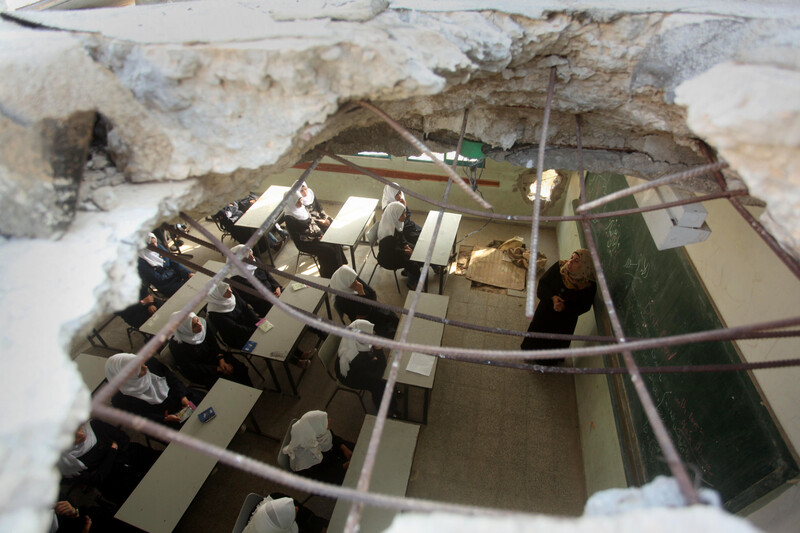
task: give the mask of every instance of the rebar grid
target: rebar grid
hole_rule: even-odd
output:
[[[653,339],[626,339],[619,325],[588,223],[590,219],[642,211],[626,210],[613,215],[584,213],[573,217],[538,217],[536,211],[529,217],[492,214],[452,207],[454,211],[466,212],[480,217],[507,221],[528,220],[537,225],[542,220],[581,220],[598,272],[598,281],[604,301],[613,317],[614,337],[564,336],[573,339],[617,342],[624,345],[624,356],[629,368],[557,368],[521,363],[520,359],[548,359],[562,357],[584,357],[619,353],[619,344],[571,349],[524,351],[471,350],[404,343],[414,316],[455,326],[499,333],[513,334],[512,330],[485,327],[415,313],[423,282],[420,278],[409,310],[399,309],[409,315],[398,341],[380,338],[381,345],[400,351],[417,351],[469,362],[561,373],[586,374],[632,374],[632,380],[649,400],[649,394],[638,375],[653,372],[703,372],[736,371],[799,365],[800,359],[726,365],[705,365],[662,367],[636,367],[631,351],[698,342],[800,335],[800,331],[761,331],[777,328],[800,325],[800,317]],[[521,514],[493,509],[408,498],[400,498],[366,492],[371,468],[366,462],[357,489],[348,489],[302,478],[266,464],[208,444],[132,414],[105,405],[124,379],[131,375],[141,362],[152,356],[158,346],[167,340],[193,307],[199,303],[231,268],[235,268],[258,289],[260,295],[294,318],[320,330],[370,343],[376,340],[374,336],[353,332],[310,313],[303,312],[284,304],[248,277],[244,262],[233,254],[217,239],[190,217],[182,214],[191,225],[199,229],[229,261],[137,354],[137,358],[114,379],[98,391],[92,403],[92,412],[99,418],[127,425],[155,437],[189,447],[232,466],[299,490],[356,502],[359,510],[366,504],[401,510],[428,512],[440,510],[472,515],[479,514],[510,516]],[[399,368],[399,358],[395,356],[368,451],[376,452]],[[299,178],[276,209],[245,244],[249,249],[273,223],[288,200],[319,162],[321,156]],[[696,501],[696,495],[676,454],[670,464],[689,503]],[[448,171],[449,180],[443,202],[438,202],[399,187],[405,192],[441,208],[436,228],[441,222],[450,188],[454,179]],[[585,204],[584,178],[580,140],[580,119],[576,117],[578,132],[578,152],[581,186],[581,205]],[[684,203],[700,202],[711,197],[727,197],[736,205],[733,198],[747,191],[726,191],[690,200]],[[307,284],[339,296],[352,297],[339,291],[303,280]],[[547,108],[548,115],[555,75],[553,68]],[[357,530],[357,520],[350,521],[352,510],[348,522],[348,531]],[[655,411],[654,431],[663,424]],[[430,263],[432,244],[425,261],[425,273]],[[541,179],[543,155],[539,165],[537,182]],[[391,181],[372,175],[379,181],[387,184]],[[376,306],[399,310],[378,302]],[[287,273],[280,272],[283,277],[295,278]],[[647,209],[663,209],[670,204]],[[546,135],[546,123],[543,129],[543,142]],[[331,154],[324,153],[338,160],[345,161]],[[528,332],[516,332],[522,337]],[[465,113],[462,140],[466,123]],[[545,149],[542,141],[539,152]]]
[[[531,226],[531,243],[529,264],[536,265],[538,258],[538,250],[541,201],[541,192],[545,147],[556,77],[556,67],[552,66],[550,71],[550,75],[541,130],[541,136],[538,151],[536,189]],[[536,288],[536,268],[529,268],[527,278],[527,289],[525,314],[528,319],[532,319],[535,310]]]

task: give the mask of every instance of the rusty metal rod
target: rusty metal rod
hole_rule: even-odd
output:
[[[643,381],[632,352],[626,345],[627,341],[614,305],[601,263],[596,243],[591,230],[591,226],[589,220],[583,220],[581,224],[584,232],[586,242],[594,263],[597,281],[611,324],[613,332],[621,346],[621,354],[631,374],[631,380],[668,466],[679,487],[687,505],[693,505],[699,503],[699,497],[686,469],[649,392]],[[583,168],[579,168],[579,175],[583,176]],[[582,144],[578,129],[579,146]],[[586,186],[582,180],[581,186]]]
[[[734,208],[745,220],[764,242],[798,279],[800,279],[800,265],[795,258],[791,256],[753,215],[735,198],[729,198],[730,203]],[[716,162],[716,157],[710,147],[704,142],[700,141],[698,146],[701,152],[710,163]],[[718,170],[713,172],[714,177],[722,190],[728,190],[727,183],[721,172]]]
[[[539,230],[541,203],[541,189],[546,141],[556,76],[556,67],[552,66],[550,71],[550,75],[542,125],[541,136],[538,151],[536,189],[531,226],[530,249],[530,262],[535,265],[538,258]],[[531,320],[535,311],[536,289],[536,268],[529,268],[527,278],[526,317]]]
[[[402,136],[407,141],[413,146],[432,159],[432,162],[445,171],[450,178],[474,201],[486,209],[490,209],[493,207],[486,200],[472,190],[469,184],[464,181],[460,176],[443,162],[438,160],[429,148],[406,129],[382,110],[367,102],[361,101],[356,103],[377,115]],[[454,160],[458,161],[458,152]]]
[[[578,206],[575,213],[584,213],[590,210],[607,204],[616,200],[630,196],[643,191],[662,186],[681,180],[699,176],[714,171],[726,168],[729,166],[727,162],[718,162],[700,166],[684,171],[672,174],[615,192]]]

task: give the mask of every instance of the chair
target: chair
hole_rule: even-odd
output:
[[[252,360],[252,355],[239,349],[233,348],[226,344],[218,330],[213,325],[210,320],[207,319],[207,326],[213,333],[215,339],[222,350],[233,355],[237,354],[242,356],[247,362],[256,374],[260,377],[262,381],[266,381],[264,376],[255,365]],[[274,383],[276,383],[274,373],[270,366],[270,370]]]
[[[260,503],[264,500],[263,496],[253,493],[249,493],[242,506],[236,522],[233,529],[232,533],[241,533],[247,525],[252,514]]]
[[[220,241],[223,242],[225,237],[232,237],[230,231],[228,231],[223,223],[222,217],[226,216],[219,210],[217,213],[209,217],[206,217],[206,220],[212,221],[216,226],[221,233]]]
[[[368,413],[363,400],[364,390],[355,389],[344,385],[339,381],[336,373],[334,367],[337,362],[337,354],[341,338],[334,335],[328,335],[318,351],[317,355],[330,378],[337,384],[337,388],[328,401],[325,406],[326,410],[338,392],[343,391],[355,394],[358,398],[365,413]]]
[[[402,293],[397,276],[397,269],[389,269],[380,265],[379,261],[374,249],[375,244],[377,244],[377,239],[378,225],[376,222],[368,231],[366,235],[372,255],[376,262],[372,272],[367,283],[370,284],[378,266],[387,270],[392,270],[398,291],[401,295]]]
[[[294,424],[300,419],[297,418],[293,418],[290,423],[287,430],[282,442],[281,443],[278,451],[277,462],[280,467],[290,472],[294,473],[295,472],[291,469],[289,456],[283,452],[284,447],[288,445],[291,440],[291,430]]]

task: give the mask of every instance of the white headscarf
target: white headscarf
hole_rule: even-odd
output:
[[[339,366],[340,372],[345,378],[349,371],[351,361],[357,356],[359,352],[369,351],[372,346],[355,339],[347,337],[342,337],[338,350]],[[368,333],[372,334],[374,329],[374,324],[364,319],[359,319],[352,322],[346,329],[357,330],[364,333]]]
[[[382,209],[384,209],[391,203],[397,201],[396,196],[399,191],[401,198],[405,199],[403,192],[398,189],[399,186],[395,183],[392,185],[386,185],[383,190],[382,203]]]
[[[247,252],[242,259],[248,260],[252,250],[248,248],[243,244],[239,244],[231,248],[231,252],[238,256],[241,250],[243,249],[247,250]],[[250,271],[255,271],[258,267],[249,263],[245,263],[246,268]],[[230,259],[226,258],[226,263],[231,263]]]
[[[320,463],[323,458],[323,452],[330,450],[332,446],[332,435],[328,427],[328,414],[319,410],[306,412],[291,428],[291,438],[289,444],[283,448],[283,452],[289,456],[292,471],[301,471]]]
[[[301,193],[301,201],[304,206],[311,206],[314,202],[315,196],[312,190],[304,183],[302,184],[306,186],[306,196],[303,198]]]
[[[148,249],[144,248],[139,252],[139,256],[143,259],[150,265],[154,267],[162,267],[164,263],[163,257],[158,253]],[[155,234],[149,232],[147,240],[145,247],[146,246],[151,244],[151,240],[156,238]]]
[[[247,525],[244,529],[242,533],[298,533],[298,527],[295,521],[296,511],[294,501],[290,498],[286,497],[274,500],[269,496],[262,500],[253,512]]]
[[[224,295],[231,286],[227,283],[221,282],[211,291],[207,297],[207,312],[228,313],[234,310],[236,306],[236,300],[235,295],[231,294],[227,299]]]
[[[192,328],[192,319],[198,316],[194,313],[190,313],[182,323],[178,327],[172,337],[179,343],[185,343],[193,345],[197,345],[203,343],[205,339],[207,331],[205,319],[197,317],[202,327],[201,332],[195,333]],[[173,316],[181,312],[179,311],[175,311]]]
[[[137,369],[133,376],[123,383],[119,390],[124,394],[143,400],[152,405],[156,405],[162,403],[167,399],[169,388],[165,377],[154,375],[148,370],[143,377],[139,377]],[[110,381],[132,360],[136,357],[134,354],[126,353],[119,353],[109,358],[106,363],[105,368],[106,377]]]
[[[330,282],[330,286],[331,288],[345,292],[356,294],[356,290],[351,288],[351,286],[357,278],[357,273],[350,267],[346,265],[343,265],[336,270],[332,276]]]
[[[379,241],[388,236],[393,235],[397,231],[403,231],[404,222],[400,221],[399,219],[405,211],[405,206],[399,202],[396,201],[389,204],[384,211],[382,217],[379,222],[378,233],[378,241]]]
[[[85,433],[85,438],[83,442],[75,444],[70,449],[65,451],[61,456],[57,465],[63,477],[68,478],[74,477],[87,468],[79,459],[93,448],[97,442],[97,438],[92,429],[89,420],[82,425]]]
[[[284,213],[289,216],[301,221],[309,219],[310,215],[307,209],[301,201],[301,205],[299,207],[296,205],[298,201],[303,199],[302,195],[298,189],[293,196],[293,201],[290,200],[290,203],[284,207]]]

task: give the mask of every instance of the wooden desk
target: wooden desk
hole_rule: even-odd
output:
[[[405,495],[412,464],[419,431],[419,426],[389,419],[386,420],[368,492],[401,496]],[[375,416],[366,415],[343,483],[344,487],[355,488],[363,465],[369,441],[375,422]],[[361,517],[359,532],[364,533],[382,532],[388,528],[397,514],[396,510],[365,506]],[[339,500],[336,504],[328,528],[328,533],[337,533],[344,530],[351,503],[345,500]]]
[[[434,359],[433,367],[429,376],[407,371],[408,362],[411,356],[411,352],[392,350],[392,356],[397,354],[401,357],[397,383],[403,385],[405,390],[404,399],[404,413],[407,420],[409,412],[408,408],[409,386],[423,389],[424,395],[423,416],[422,423],[426,425],[430,393],[434,382],[438,359]],[[407,342],[430,345],[440,345],[444,328],[444,324],[415,317],[410,328]],[[446,316],[449,300],[448,296],[422,293],[416,311],[444,318]],[[396,340],[402,330],[408,315],[403,315],[397,329]],[[408,308],[414,293],[410,291],[407,296],[404,307]],[[391,367],[387,365],[383,379],[387,379]]]
[[[367,224],[374,217],[375,209],[379,200],[375,199],[351,196],[342,207],[321,240],[320,242],[338,244],[350,247],[352,264],[354,269],[356,264],[355,255],[355,250],[359,243],[362,242]]]
[[[115,515],[119,519],[151,533],[169,533],[175,528],[185,511],[216,464],[216,460],[207,456],[173,443],[168,446]],[[180,431],[221,447],[227,447],[261,394],[261,391],[223,379],[219,379],[200,404],[197,412],[186,421]],[[209,407],[214,407],[217,414],[216,418],[204,424],[198,420],[197,414]]]
[[[143,324],[139,330],[150,335],[155,335],[167,322],[173,313],[180,310],[211,278],[199,272],[195,272],[193,276],[174,294]],[[205,305],[205,301],[201,301],[192,311],[196,313]]]
[[[94,393],[97,389],[106,379],[105,370],[105,365],[108,358],[82,353],[74,360],[77,365],[83,380],[90,392]]]
[[[443,293],[444,275],[446,268],[449,264],[451,255],[454,251],[454,245],[462,215],[454,213],[444,213],[442,221],[438,235],[434,238],[433,232],[438,216],[438,211],[429,211],[421,233],[410,259],[413,261],[424,262],[431,242],[435,242],[431,265],[441,266],[439,289],[439,295]]]
[[[287,360],[289,355],[295,350],[306,325],[280,310],[277,306],[273,306],[267,314],[266,318],[274,327],[266,333],[260,329],[256,329],[250,340],[257,343],[251,354],[263,357],[271,368],[270,361],[277,361],[282,363],[294,395],[298,396],[297,385],[294,380]],[[307,287],[300,290],[294,290],[291,286],[293,282],[289,280],[280,296],[280,301],[305,311],[316,313],[324,301],[326,303],[329,319],[331,316],[330,306],[325,292],[311,287]],[[298,275],[316,283],[329,285],[330,279],[304,275]]]

